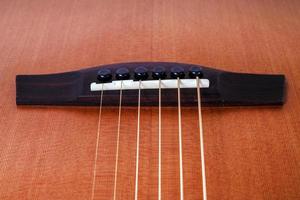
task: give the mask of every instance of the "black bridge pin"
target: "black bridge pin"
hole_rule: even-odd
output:
[[[97,79],[101,82],[107,82],[111,80],[112,78],[112,74],[110,69],[104,68],[102,69],[100,69],[97,73]]]
[[[190,78],[194,78],[199,77],[199,78],[203,77],[203,73],[201,68],[199,67],[194,67],[196,66],[192,67],[191,67],[189,71],[189,76]]]
[[[166,78],[167,74],[166,76],[166,71],[164,67],[160,66],[156,66],[158,67],[154,67],[152,71],[152,75],[153,79],[162,79]]]
[[[136,80],[146,80],[148,77],[148,72],[147,68],[143,67],[138,67],[134,70],[135,74],[134,75]]]
[[[174,78],[179,78],[181,79],[185,77],[185,73],[183,68],[179,66],[175,66],[177,67],[172,67],[171,70],[170,77],[176,79]]]
[[[116,79],[121,80],[126,80],[130,78],[130,74],[128,69],[124,67],[120,68],[116,70]]]

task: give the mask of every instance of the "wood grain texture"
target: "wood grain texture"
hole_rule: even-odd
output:
[[[253,1],[242,0],[214,1],[144,0],[113,0],[109,1],[87,0],[50,0],[46,1],[30,0],[1,0],[0,5],[0,81],[1,88],[0,109],[0,199],[89,199],[91,194],[92,174],[98,116],[98,109],[81,107],[16,107],[15,102],[15,74],[51,73],[80,69],[84,66],[91,66],[118,62],[137,61],[170,61],[217,66],[221,69],[241,72],[262,73],[284,73],[288,81],[287,103],[283,107],[273,108],[243,108],[204,108],[203,113],[208,199],[300,199],[300,70],[300,2],[296,0],[281,1],[277,0]],[[157,199],[157,108],[143,108],[141,112],[140,181],[139,199]],[[96,183],[96,199],[112,199],[116,142],[116,123],[118,115],[116,108],[106,108],[103,112]],[[117,199],[133,199],[134,188],[136,127],[137,112],[136,108],[123,108],[120,138],[120,157],[117,188]],[[199,155],[199,136],[197,130],[197,110],[186,107],[183,111],[183,151],[185,194],[186,199],[201,199],[201,175]],[[177,109],[163,108],[163,182],[162,187],[163,199],[179,199],[178,139],[177,134]]]

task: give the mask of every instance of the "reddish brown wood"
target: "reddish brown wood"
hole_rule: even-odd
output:
[[[90,199],[92,174],[98,116],[98,109],[82,107],[16,107],[15,102],[15,74],[49,73],[75,70],[94,65],[130,61],[170,61],[217,66],[225,70],[255,73],[276,73],[285,74],[288,81],[288,101],[282,108],[260,108],[204,108],[203,114],[205,149],[207,172],[208,199],[300,199],[300,169],[300,139],[299,135],[300,123],[300,80],[299,60],[300,50],[299,1],[246,1],[242,0],[218,1],[147,1],[120,0],[106,1],[73,1],[69,0],[55,1],[16,0],[0,2],[0,83],[1,87],[0,110],[0,199]],[[141,147],[139,199],[156,199],[157,191],[157,108],[142,108],[141,113]],[[185,199],[201,199],[202,192],[197,125],[197,110],[193,108],[183,108],[183,131]],[[103,112],[97,174],[96,199],[111,199],[115,157],[117,108],[106,108]],[[119,199],[133,199],[134,191],[135,149],[137,108],[123,108],[117,195]],[[163,199],[179,199],[179,185],[177,121],[177,108],[163,108]]]

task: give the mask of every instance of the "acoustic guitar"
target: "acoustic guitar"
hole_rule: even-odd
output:
[[[168,2],[152,1],[72,1],[64,0],[43,2],[27,1],[4,1],[0,3],[1,15],[0,50],[0,81],[2,88],[0,103],[0,199],[72,199],[135,200],[154,199],[163,200],[238,199],[300,199],[299,76],[299,35],[300,27],[298,21],[300,4],[296,1],[276,2],[248,1],[192,2],[175,1]]]

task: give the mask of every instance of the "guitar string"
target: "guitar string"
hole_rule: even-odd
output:
[[[139,164],[139,148],[140,132],[140,105],[141,89],[141,79],[139,82],[138,99],[138,111],[137,128],[137,137],[136,142],[137,140],[136,149],[136,168],[135,185],[135,200],[139,199],[138,198],[138,180]]]
[[[177,78],[177,82],[178,90],[177,95],[178,93],[178,125],[179,143],[179,160],[180,178],[180,200],[184,200],[183,180],[183,169],[182,152],[182,135],[181,118],[181,106],[180,89],[180,80],[181,79]]]
[[[199,78],[197,76],[197,87],[198,109],[199,128],[200,136],[200,149],[201,155],[202,175],[203,199],[206,200],[207,198],[206,186],[205,165],[204,155],[203,134],[202,118],[201,109],[201,102],[199,82]],[[178,115],[179,143],[180,168],[180,198],[183,200],[183,177],[182,156],[182,137],[181,118],[181,114],[180,91],[180,80],[181,79],[177,78],[178,86]],[[97,133],[94,168],[93,173],[92,194],[90,199],[94,200],[95,188],[95,184],[97,164],[100,133],[101,121],[102,104],[103,98],[103,84],[100,97],[99,112]],[[158,173],[159,175],[158,199],[161,200],[161,81],[159,78],[159,169]],[[139,143],[140,121],[140,92],[141,80],[139,83],[138,110],[137,141],[136,169],[135,192],[135,200],[137,200],[138,186],[138,173],[139,151]],[[121,80],[120,95],[119,109],[118,126],[117,144],[116,157],[115,172],[114,195],[114,200],[116,199],[116,186],[117,180],[118,158],[119,145],[120,125],[121,116],[122,90],[122,82]]]
[[[199,82],[200,84],[199,77],[197,77],[197,90],[198,108],[198,113],[199,125],[200,143],[200,148],[201,160],[202,178],[202,184],[203,196],[203,200],[207,200],[207,196],[206,181],[205,167],[204,150],[203,132],[202,118],[201,107],[201,102],[200,89]]]
[[[159,159],[158,160],[158,200],[161,200],[161,79],[159,79],[159,114],[158,118],[159,116],[158,123],[158,155]]]
[[[97,132],[96,143],[95,152],[94,165],[93,172],[92,187],[91,200],[95,199],[94,198],[95,193],[96,177],[97,168],[98,152],[99,142],[100,134],[101,120],[102,108],[103,92],[103,85],[102,83],[102,87],[100,95],[99,109],[98,120]]]
[[[119,155],[119,146],[120,130],[121,115],[122,101],[122,89],[123,81],[121,81],[120,90],[119,104],[118,119],[117,137],[116,154],[115,170],[114,177],[114,185],[113,200],[116,200],[116,196],[117,182],[118,163]]]

